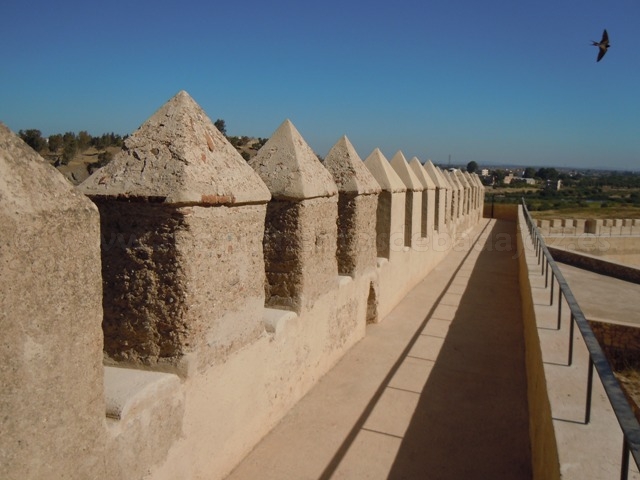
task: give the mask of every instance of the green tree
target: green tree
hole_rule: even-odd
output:
[[[544,180],[557,180],[559,176],[559,175],[558,171],[554,168],[548,168],[542,167],[537,171],[536,176],[537,177]]]
[[[48,138],[48,147],[51,152],[55,152],[59,150],[63,145],[63,136],[60,134],[53,134],[55,135],[50,135]]]
[[[37,152],[41,152],[46,147],[47,141],[43,138],[40,130],[34,129],[29,129],[25,131],[21,130],[18,133],[21,139]]]
[[[76,137],[78,150],[80,151],[84,151],[88,149],[91,145],[92,141],[92,138],[90,134],[86,131],[80,131]]]
[[[226,130],[226,125],[224,120],[222,119],[218,119],[214,122],[214,126],[225,136],[227,135]]]
[[[536,172],[535,168],[531,167],[526,167],[528,168],[525,168],[523,175],[524,178],[534,178],[536,174]]]
[[[478,166],[477,162],[473,161],[470,161],[467,165],[466,170],[467,168],[467,172],[472,173],[476,172],[478,170]]]
[[[71,161],[76,154],[78,150],[78,144],[77,139],[75,133],[71,132],[68,132],[63,135],[63,146],[62,163],[66,165]]]

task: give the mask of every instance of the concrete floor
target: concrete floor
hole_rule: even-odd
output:
[[[553,305],[550,305],[550,288],[545,286],[545,279],[533,250],[529,248],[526,253],[529,270],[545,374],[563,480],[595,480],[620,478],[623,439],[620,427],[598,375],[594,373],[590,422],[585,425],[587,397],[588,352],[578,328],[575,328],[572,361],[569,363],[570,312],[566,302],[562,301],[561,328],[557,329],[558,318],[557,283],[555,289]],[[587,319],[617,321],[637,315],[640,286],[565,265],[559,264],[561,271]],[[640,480],[640,472],[631,457],[628,479]]]
[[[640,285],[595,273],[565,264],[558,264],[586,318],[592,320],[636,325],[640,325]]]
[[[227,479],[429,479],[448,480],[471,479],[530,479],[531,469],[523,334],[516,254],[515,223],[484,219],[473,233],[476,242],[464,248],[457,248],[412,291],[381,323],[369,326],[366,335],[297,405],[231,474]]]

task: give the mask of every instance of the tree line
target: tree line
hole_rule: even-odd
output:
[[[37,129],[28,129],[17,132],[20,138],[38,153],[49,156],[53,155],[56,159],[56,164],[66,164],[77,154],[85,151],[92,146],[98,150],[105,150],[109,147],[122,147],[125,137],[114,133],[106,133],[99,136],[92,136],[87,131],[73,132],[67,132],[63,134],[54,134],[47,137],[43,136],[41,131]]]

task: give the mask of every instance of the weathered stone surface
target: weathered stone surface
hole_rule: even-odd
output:
[[[377,255],[376,242],[376,213],[378,202],[378,195],[360,195],[340,194],[338,206],[338,235],[337,254],[339,274],[356,276],[368,267],[375,267]]]
[[[105,440],[103,427],[105,407],[102,386],[101,282],[99,272],[100,256],[98,211],[88,199],[75,191],[60,174],[6,127],[0,123],[0,332],[0,429],[2,436],[0,451],[0,479],[50,478],[106,478],[101,454]]]
[[[283,200],[274,200],[269,203],[265,222],[264,251],[267,282],[265,286],[266,290],[266,305],[270,307],[279,307],[299,312],[311,306],[317,298],[337,285],[336,243],[337,239],[337,196],[316,198],[295,202]]]
[[[377,148],[365,159],[365,164],[380,186],[382,190],[393,193],[398,192],[404,192],[407,190],[407,186],[398,175],[380,150]]]
[[[343,136],[329,152],[324,162],[325,167],[330,171],[339,189],[338,216],[338,238],[337,249],[338,269],[340,274],[355,276],[367,268],[376,266],[375,217],[380,187],[359,156],[346,136]]]
[[[337,187],[330,174],[323,166],[315,154],[294,126],[289,120],[285,120],[254,158],[249,161],[249,165],[257,172],[269,189],[274,199],[305,199],[332,196],[338,193]]]
[[[202,204],[206,205],[256,203],[267,202],[270,196],[267,188],[234,148],[216,128],[199,105],[186,92],[181,91],[156,112],[135,132],[126,140],[122,151],[108,164],[97,171],[78,187],[89,196],[102,196],[132,198],[140,197],[172,204]]]
[[[178,207],[142,202],[127,203],[108,199],[95,199],[101,213],[104,290],[104,311],[105,350],[113,360],[136,364],[177,367],[185,355],[196,351],[199,367],[222,361],[231,352],[252,341],[262,333],[261,310],[264,305],[264,267],[261,244],[266,206],[257,205],[205,207],[201,206]]]
[[[340,193],[368,194],[379,193],[381,189],[378,183],[364,164],[351,143],[345,135],[331,148],[324,161],[324,165],[332,175]]]

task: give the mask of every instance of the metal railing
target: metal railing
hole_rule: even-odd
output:
[[[558,303],[557,330],[561,329],[562,313],[562,297],[566,302],[570,311],[570,334],[567,366],[571,366],[573,359],[574,325],[578,327],[588,351],[589,357],[587,384],[587,394],[584,424],[590,423],[591,413],[591,403],[594,367],[598,374],[623,434],[621,470],[620,478],[624,480],[628,479],[629,463],[629,452],[633,456],[636,465],[640,467],[640,425],[597,339],[559,268],[550,253],[538,228],[535,224],[527,208],[523,197],[522,204],[524,215],[541,270],[541,275],[545,275],[545,288],[549,287],[550,279],[550,295],[549,306],[554,304],[554,283],[558,283],[557,305]],[[549,271],[552,275],[549,280]]]

